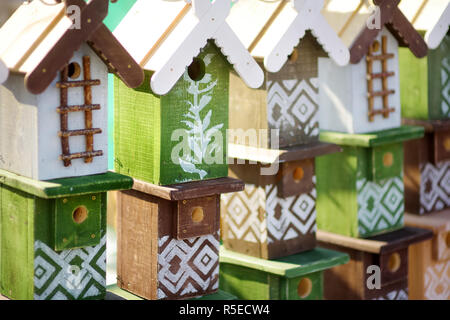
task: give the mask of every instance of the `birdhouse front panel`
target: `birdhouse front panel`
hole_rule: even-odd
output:
[[[1,237],[0,266],[0,288],[2,294],[12,299],[27,300],[68,300],[103,299],[106,291],[106,192],[76,196],[69,196],[59,199],[43,199],[2,184],[0,191],[1,195],[0,230]]]
[[[409,282],[411,298],[417,300],[446,300],[450,299],[450,248],[449,244],[450,220],[450,210],[446,210],[439,212],[431,213],[424,216],[420,216],[407,213],[405,216],[405,224],[412,227],[419,227],[433,231],[433,238],[429,240],[413,245],[409,249],[410,260],[409,265],[410,280]]]
[[[105,173],[107,169],[108,140],[107,111],[108,86],[107,81],[108,70],[106,66],[88,45],[84,44],[75,53],[67,65],[41,94],[36,95],[30,94],[23,85],[24,75],[13,74],[0,88],[1,137],[0,151],[3,161],[0,161],[0,168],[37,180],[45,180]]]
[[[246,181],[245,191],[222,195],[223,219],[223,231],[222,238],[227,249],[253,256],[268,259],[278,258],[315,248],[316,214],[315,204],[316,194],[313,160],[309,159],[305,162],[298,162],[294,164],[295,170],[288,168],[291,163],[282,163],[278,176],[260,176],[261,165],[242,165],[236,164],[230,165],[230,175]],[[292,195],[286,187],[291,185],[300,186],[301,191],[297,190]],[[311,168],[307,167],[311,164]]]
[[[409,141],[405,143],[405,154],[404,158],[405,166],[405,176],[404,180],[405,186],[405,208],[407,212],[419,214],[424,214],[442,210],[450,206],[450,191],[447,176],[450,166],[450,162],[446,149],[450,150],[447,145],[450,140],[447,130],[441,131],[439,130],[426,132],[424,139]],[[444,122],[444,127],[448,126]],[[434,121],[430,123],[438,123]],[[443,123],[441,119],[440,123]]]
[[[247,300],[319,300],[323,299],[323,271],[329,268],[348,262],[348,256],[344,253],[319,248],[299,254],[291,255],[287,257],[274,260],[267,260],[248,256],[228,250],[222,247],[220,251],[220,288],[235,295],[240,299]]]
[[[163,96],[158,96],[152,93],[149,86],[149,79],[152,73],[147,72],[146,80],[140,88],[132,90],[116,80],[115,85],[115,167],[117,171],[147,182],[163,185],[227,176],[226,149],[226,130],[228,126],[228,108],[229,64],[213,42],[208,42],[169,93]]]
[[[401,126],[401,114],[398,55],[398,43],[394,36],[384,27],[372,43],[366,55],[358,63],[349,65],[345,67],[340,67],[328,58],[319,58],[319,76],[321,80],[319,89],[320,121],[321,129],[349,133],[364,133],[383,130]]]
[[[348,146],[343,146],[343,152],[316,158],[317,185],[318,191],[317,205],[318,215],[317,223],[319,229],[355,237],[367,237],[374,234],[396,229],[403,225],[404,202],[403,197],[404,189],[402,171],[402,163],[403,159],[402,144],[399,143],[376,148],[367,148]]]
[[[163,199],[135,190],[119,192],[118,202],[118,286],[146,299],[182,299],[214,293],[218,290],[219,272],[218,254],[219,250],[219,214],[220,196],[218,195],[187,200],[171,201]]]
[[[418,59],[406,49],[400,48],[400,81],[401,85],[402,116],[406,118],[428,120],[435,120],[446,119],[450,117],[450,37],[448,33],[443,39],[440,45],[435,49],[430,49],[426,58],[422,59]]]

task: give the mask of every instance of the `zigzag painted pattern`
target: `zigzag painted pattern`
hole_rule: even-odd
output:
[[[209,235],[182,240],[178,240],[168,236],[164,236],[159,239],[158,270],[158,299],[179,298],[201,295],[208,291],[218,289],[219,275],[219,231],[214,235]]]
[[[450,117],[450,57],[447,57],[442,60],[441,76],[442,94],[442,98],[441,109],[443,113],[444,116],[448,118]]]
[[[312,233],[316,232],[316,213],[315,206],[316,192],[315,187],[310,193],[286,198],[280,198],[277,194],[278,190],[276,185],[268,185],[264,188],[251,185],[246,185],[245,190],[237,193],[222,195],[222,206],[225,211],[224,221],[227,225],[228,229],[227,237],[230,239],[237,239],[257,243],[262,243],[293,239],[301,235]],[[315,176],[312,181],[315,183]]]
[[[267,198],[266,203],[268,238],[268,243],[272,243],[276,241],[287,240],[293,239],[299,236],[316,232],[316,209],[315,205],[316,195],[316,191],[315,187],[310,193],[285,198],[281,198],[277,196],[278,189],[276,185],[267,185],[266,190]],[[312,182],[315,184],[315,175]]]
[[[102,293],[105,293],[106,279],[106,234],[97,246],[89,247],[78,249],[65,250],[58,253],[44,243],[39,240],[35,241],[34,250],[35,257],[34,264],[34,300],[68,300],[94,298],[102,298]]]
[[[239,239],[254,243],[262,242],[263,244],[267,239],[267,223],[264,214],[259,214],[265,212],[265,192],[263,188],[254,185],[246,184],[244,191],[233,193],[221,194],[222,206],[225,210],[224,221],[227,225],[227,239]]]
[[[373,299],[374,300],[408,300],[409,296],[408,295],[408,290],[406,289],[401,289],[397,290],[394,290],[388,293],[383,296],[378,297]]]
[[[279,129],[282,136],[288,140],[289,144],[295,144],[299,141],[308,141],[319,136],[318,114],[318,78],[311,78],[307,80],[300,80],[267,81],[268,90],[267,97],[267,113],[269,129]]]
[[[425,298],[429,300],[450,300],[450,261],[448,260],[441,263],[436,264],[428,267],[425,273]]]
[[[450,207],[450,161],[446,161],[437,164],[436,166],[430,163],[420,165],[421,182],[420,187],[420,214],[437,211]]]
[[[395,226],[399,226],[403,225],[404,204],[404,186],[402,177],[395,177],[376,182],[370,181],[364,178],[357,180],[357,196],[358,208],[359,232],[360,236],[364,236],[389,229]]]

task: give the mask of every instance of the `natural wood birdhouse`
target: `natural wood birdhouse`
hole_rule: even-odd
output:
[[[106,291],[106,212],[107,190],[129,189],[132,185],[132,178],[110,172],[98,175],[50,180],[45,182],[29,179],[0,169],[0,293],[10,299],[19,300],[103,299]]]
[[[365,133],[395,128],[401,126],[401,114],[399,64],[399,47],[407,47],[417,57],[421,58],[427,55],[427,45],[398,7],[399,0],[373,0],[378,9],[371,15],[367,14],[359,17],[358,12],[362,6],[358,6],[354,13],[348,16],[330,9],[330,3],[324,14],[328,20],[350,48],[350,64],[344,67],[337,66],[330,58],[319,58],[319,78],[324,80],[320,82],[319,94],[320,108],[320,128],[326,130],[350,133]]]
[[[119,82],[115,82],[115,170],[153,184],[164,185],[228,176],[226,134],[228,126],[228,97],[230,64],[250,87],[259,87],[264,79],[262,71],[238,39],[225,20],[231,7],[231,0],[217,0],[212,3],[208,0],[178,1],[140,1],[136,2],[116,29],[114,33],[145,70],[146,80],[142,86],[134,90],[129,89]],[[145,37],[133,36],[142,30],[146,30]]]
[[[399,230],[365,239],[357,239],[318,230],[317,235],[319,245],[325,248],[342,252],[350,255],[350,262],[324,271],[324,298],[328,300],[408,300],[408,249],[412,245],[429,239],[433,236],[429,230],[406,227]]]
[[[434,213],[420,217],[416,215],[409,214],[405,214],[405,225],[413,227],[418,227],[429,230],[433,232],[433,238],[409,247],[409,286],[410,298],[416,300],[450,300],[450,278],[449,274],[450,270],[450,210],[443,211],[445,212]]]
[[[316,245],[315,235],[316,227],[316,181],[314,157],[335,152],[341,150],[336,145],[316,142],[286,150],[277,150],[257,149],[246,150],[242,147],[230,145],[230,156],[234,155],[247,160],[244,164],[239,162],[230,164],[229,176],[245,180],[245,191],[222,196],[222,238],[226,249],[265,259],[274,259],[313,249]]]
[[[353,134],[325,131],[321,132],[321,140],[339,145],[343,148],[343,152],[316,158],[317,190],[317,223],[319,229],[326,231],[353,237],[368,237],[376,234],[398,229],[403,227],[404,202],[403,163],[403,141],[421,138],[424,133],[423,127],[409,126],[403,126],[398,128],[365,134]]]
[[[428,56],[424,59],[418,59],[411,54],[408,50],[400,49],[400,79],[402,110],[402,116],[406,118],[426,120],[442,120],[450,118],[450,36],[449,32],[450,16],[450,4],[432,5],[429,2],[428,5],[418,7],[411,4],[404,7],[410,9],[409,15],[412,19],[415,28],[425,33],[425,40],[429,48]]]
[[[232,73],[230,77],[230,129],[240,130],[250,135],[256,130],[254,137],[261,140],[247,141],[230,136],[230,142],[244,144],[257,147],[278,149],[296,145],[317,142],[319,134],[319,80],[318,61],[320,57],[331,57],[333,62],[340,66],[347,65],[349,58],[349,51],[320,13],[324,0],[267,1],[250,0],[237,2],[233,7],[228,20],[232,28],[260,65],[264,65],[265,81],[261,89],[253,90],[244,85],[241,79]],[[271,130],[279,130],[278,135]]]
[[[163,187],[135,180],[133,190],[118,192],[118,256],[117,263],[118,285],[121,288],[146,299],[183,299],[210,294],[218,291],[219,271],[219,255],[220,193],[237,192],[243,190],[244,185],[241,181],[229,178],[219,178],[206,181],[196,181]]]
[[[410,213],[423,214],[445,209],[450,206],[450,185],[447,177],[450,169],[450,119],[444,120],[420,120],[404,119],[404,123],[414,125],[422,126],[425,130],[425,136],[419,140],[406,141],[404,145],[405,153],[404,158],[405,210]]]
[[[0,29],[0,56],[10,71],[10,76],[0,88],[0,168],[37,180],[43,180],[103,173],[107,171],[108,138],[107,113],[108,84],[107,79],[108,71],[115,72],[127,86],[136,87],[143,81],[143,72],[126,51],[102,23],[108,11],[108,0],[92,0],[87,4],[81,0],[72,0],[50,6],[39,1],[24,3]],[[80,8],[78,26],[69,16],[69,5],[75,5]]]
[[[249,300],[323,300],[324,273],[327,269],[347,263],[349,258],[347,254],[331,250],[319,248],[300,254],[293,255],[275,260],[268,260],[257,258],[227,250],[222,247],[220,251],[220,288],[235,295],[240,299]]]

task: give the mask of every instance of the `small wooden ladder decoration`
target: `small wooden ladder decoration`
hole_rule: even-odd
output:
[[[394,54],[390,53],[387,53],[387,36],[382,36],[381,54],[377,55],[373,54],[379,50],[379,43],[377,40],[370,46],[369,51],[366,57],[367,65],[367,76],[368,98],[368,102],[369,110],[368,114],[370,122],[374,122],[374,115],[382,114],[384,118],[388,118],[390,113],[395,111],[395,109],[389,107],[389,101],[388,99],[389,95],[394,94],[395,90],[388,89],[388,78],[396,74],[388,71],[388,60],[394,58]],[[383,101],[383,108],[380,110],[374,110],[374,97],[382,97]],[[373,91],[373,83],[374,79],[382,79],[382,91]],[[382,73],[373,73],[373,61],[380,61],[382,64]]]
[[[102,107],[98,104],[92,104],[92,86],[96,86],[101,84],[100,80],[92,80],[90,68],[90,56],[83,56],[83,66],[84,80],[78,81],[68,81],[69,66],[66,66],[61,72],[61,81],[56,83],[56,87],[60,89],[60,107],[57,108],[57,112],[60,114],[61,130],[58,134],[61,139],[62,151],[62,155],[58,158],[63,161],[65,167],[71,166],[71,160],[76,159],[84,158],[85,163],[91,163],[94,157],[104,155],[102,150],[97,151],[93,150],[93,135],[102,133],[101,128],[92,128],[92,110],[98,110]],[[82,110],[85,114],[85,129],[73,130],[68,130],[68,114],[72,112],[81,112]],[[84,105],[74,105],[68,106],[68,88],[74,88],[77,87],[84,87]],[[69,141],[69,137],[76,136],[86,136],[86,152],[70,153]]]

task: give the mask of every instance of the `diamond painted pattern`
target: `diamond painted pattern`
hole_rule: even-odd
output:
[[[394,228],[399,227],[403,225],[404,202],[404,186],[402,177],[395,177],[376,182],[370,181],[365,178],[357,180],[357,192],[359,227],[359,233],[362,237]]]
[[[318,78],[311,78],[307,80],[299,80],[267,81],[268,88],[267,97],[267,112],[269,129],[279,129],[287,144],[292,145],[302,141],[310,141],[318,137],[319,133],[318,118]]]
[[[450,207],[450,161],[446,161],[437,164],[436,166],[430,163],[420,166],[421,179],[420,190],[420,214],[437,211]]]
[[[182,240],[178,240],[168,236],[164,236],[159,239],[158,270],[158,299],[164,299],[189,297],[195,295],[201,295],[209,291],[218,289],[219,265],[218,257],[219,249],[219,232],[214,235],[209,235]]]
[[[56,252],[40,240],[35,241],[34,250],[35,254],[34,267],[34,300],[65,300],[101,298],[105,291],[106,281],[106,234],[97,246],[66,250],[60,252]]]
[[[441,78],[442,90],[442,97],[441,110],[444,116],[448,118],[450,117],[450,62],[450,57],[447,57],[442,60]]]
[[[388,293],[383,296],[378,297],[373,299],[374,300],[408,300],[408,290],[406,289],[401,289],[397,290],[394,290]]]
[[[425,298],[429,300],[450,300],[450,260],[447,260],[428,267],[425,274]]]

